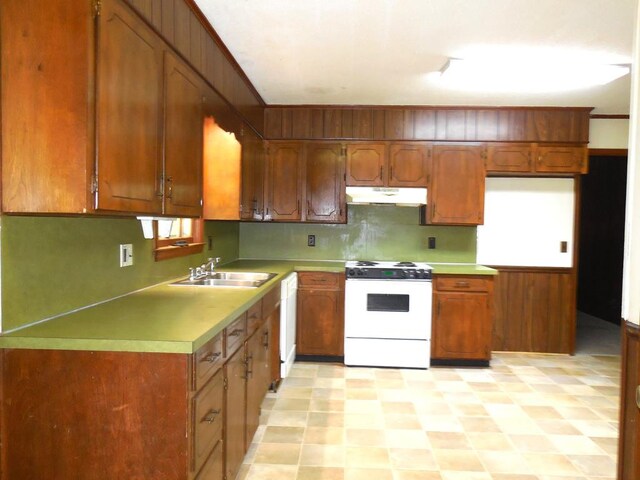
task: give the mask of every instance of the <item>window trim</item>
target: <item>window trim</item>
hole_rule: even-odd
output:
[[[204,245],[203,240],[204,222],[202,218],[193,218],[192,232],[192,236],[188,237],[178,237],[170,239],[158,239],[158,224],[156,220],[153,221],[154,245],[154,253],[155,261],[160,261],[200,253],[204,250]],[[181,240],[187,241],[187,245],[183,246],[174,245],[177,241]]]

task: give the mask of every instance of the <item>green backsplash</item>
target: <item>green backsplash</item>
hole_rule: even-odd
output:
[[[210,256],[221,256],[223,264],[238,259],[238,222],[205,222],[205,244],[209,235],[213,237],[213,247],[210,252],[205,245],[204,253],[157,262],[153,258],[153,241],[144,239],[139,220],[128,218],[3,216],[1,220],[2,327],[5,331],[171,279],[187,273],[187,267],[198,265]],[[119,247],[121,243],[133,244],[134,264],[129,267],[119,268]]]
[[[332,260],[351,259],[364,259],[439,262],[474,263],[476,258],[476,227],[419,226],[419,209],[412,207],[380,206],[364,206],[348,205],[348,223],[344,225],[301,224],[289,223],[240,223],[240,258]],[[310,233],[316,236],[316,247],[307,247],[307,237]],[[428,250],[428,237],[436,237],[436,249]]]

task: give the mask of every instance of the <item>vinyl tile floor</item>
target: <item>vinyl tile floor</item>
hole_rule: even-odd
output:
[[[588,480],[615,478],[618,427],[620,356],[578,355],[574,356],[498,353],[493,356],[491,369],[435,368],[423,370],[346,367],[332,364],[296,363],[276,393],[269,393],[262,406],[261,422],[238,476],[239,480]]]

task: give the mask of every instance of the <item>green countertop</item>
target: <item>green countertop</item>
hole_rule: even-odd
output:
[[[273,288],[291,271],[319,271],[344,272],[344,261],[285,261],[239,260],[219,268],[223,271],[256,271],[278,273],[276,277],[258,289],[210,288],[199,287],[169,286],[171,281],[144,289],[115,299],[54,318],[0,336],[0,348],[17,348],[182,353],[193,353]],[[495,270],[473,264],[433,264],[435,274],[496,274]]]

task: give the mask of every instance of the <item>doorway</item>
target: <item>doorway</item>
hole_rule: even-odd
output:
[[[577,320],[576,353],[609,354],[620,354],[620,332],[625,213],[627,165],[627,155],[594,155],[590,157],[589,174],[582,176],[579,221],[579,248],[577,294]]]

